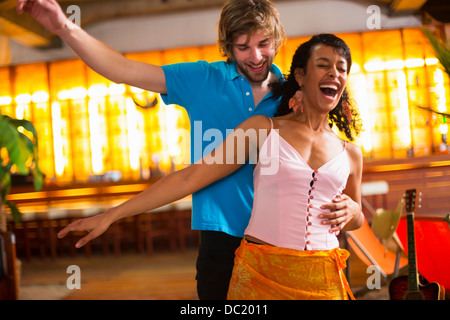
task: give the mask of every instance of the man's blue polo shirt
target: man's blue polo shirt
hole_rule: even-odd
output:
[[[210,152],[223,141],[226,136],[227,130],[231,131],[250,116],[259,115],[273,116],[279,103],[270,92],[255,108],[251,86],[245,77],[237,73],[237,69],[235,63],[218,62],[210,63],[203,61],[189,63],[182,63],[163,66],[166,80],[167,94],[162,96],[165,103],[179,105],[185,108],[190,119],[191,131],[191,161],[194,162]],[[192,223],[192,229],[199,230],[220,231],[235,236],[242,237],[250,219],[253,200],[253,164],[247,163],[230,175],[193,194]],[[272,72],[279,77],[283,76],[278,67],[272,65]]]

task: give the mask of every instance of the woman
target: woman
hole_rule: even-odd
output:
[[[360,227],[363,221],[362,214],[350,217],[347,210],[331,211],[333,199],[339,196],[349,196],[360,204],[360,190],[362,166],[362,156],[360,150],[352,144],[342,141],[331,129],[330,123],[335,124],[352,140],[352,128],[357,130],[345,90],[351,59],[349,50],[343,41],[332,35],[318,35],[299,48],[294,56],[290,75],[285,83],[274,85],[274,91],[281,95],[280,117],[272,119],[262,116],[251,117],[239,125],[219,147],[193,165],[169,175],[130,200],[97,216],[74,222],[60,232],[58,236],[63,237],[70,231],[85,230],[90,232],[77,243],[77,248],[100,235],[114,222],[124,217],[148,211],[184,197],[236,171],[243,164],[241,143],[242,133],[246,138],[244,153],[247,160],[256,149],[259,156],[254,175],[255,195],[252,216],[243,241],[238,250],[228,297],[232,299],[307,299],[334,298],[345,299],[345,280],[341,271],[348,253],[339,249],[336,234],[341,230],[350,230]],[[314,280],[305,288],[301,286],[307,277]],[[293,272],[286,273],[286,266],[293,266]],[[309,271],[309,276],[298,271]],[[319,264],[322,271],[315,270]],[[269,134],[248,134],[255,132]]]
[[[347,299],[347,293],[353,297],[342,271],[349,252],[338,248],[337,228],[332,225],[341,223],[341,217],[327,221],[320,220],[327,203],[344,192],[360,204],[360,190],[362,166],[362,156],[358,147],[340,139],[330,128],[334,123],[352,141],[354,133],[360,132],[356,112],[351,110],[345,88],[351,64],[350,51],[344,42],[333,35],[317,35],[299,47],[294,55],[290,74],[284,83],[275,85],[274,92],[282,96],[276,119],[261,119],[265,127],[270,127],[270,132],[259,153],[260,157],[254,173],[254,204],[251,220],[245,232],[245,238],[236,252],[235,264],[228,294],[228,299]],[[277,151],[278,171],[277,175],[261,175],[267,163],[272,164],[270,150]],[[344,229],[358,229],[364,220],[362,214],[348,222]],[[273,150],[274,142],[278,147]]]

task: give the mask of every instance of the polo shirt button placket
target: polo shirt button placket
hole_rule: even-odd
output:
[[[250,95],[250,91],[249,93],[248,91],[244,94],[248,97],[250,97],[251,93]],[[249,112],[252,112],[254,110],[252,109],[254,108],[250,107],[248,108]]]
[[[242,87],[242,91],[244,94],[244,100],[249,99],[248,104],[248,111],[251,112],[254,110],[253,105],[253,99],[251,95],[251,87],[249,83],[243,83],[241,89]],[[246,82],[245,81],[244,77],[242,77],[240,78],[242,82]]]

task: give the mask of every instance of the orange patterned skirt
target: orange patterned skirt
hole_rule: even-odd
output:
[[[236,251],[235,263],[227,297],[230,300],[343,300],[354,299],[343,271],[346,266],[346,261],[349,256],[349,252],[343,249],[338,248],[322,251],[301,251],[290,249],[250,243],[243,239],[241,245]]]

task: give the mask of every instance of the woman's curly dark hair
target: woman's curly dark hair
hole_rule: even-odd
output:
[[[289,75],[286,76],[286,80],[282,80],[272,84],[273,93],[277,97],[281,97],[281,101],[275,116],[281,116],[293,112],[289,108],[289,100],[300,88],[295,78],[295,69],[300,68],[306,72],[307,63],[311,55],[311,49],[316,45],[321,43],[335,48],[336,52],[344,57],[347,61],[347,74],[349,74],[352,62],[350,50],[346,43],[343,40],[332,34],[321,34],[314,35],[311,39],[299,46],[293,57]],[[358,135],[361,130],[361,125],[358,112],[351,104],[347,90],[345,89],[338,104],[329,114],[329,124],[331,128],[335,124],[339,130],[344,133],[350,141],[354,140],[353,134]],[[349,121],[343,111],[342,103],[344,100],[347,102],[352,114],[352,121]]]

